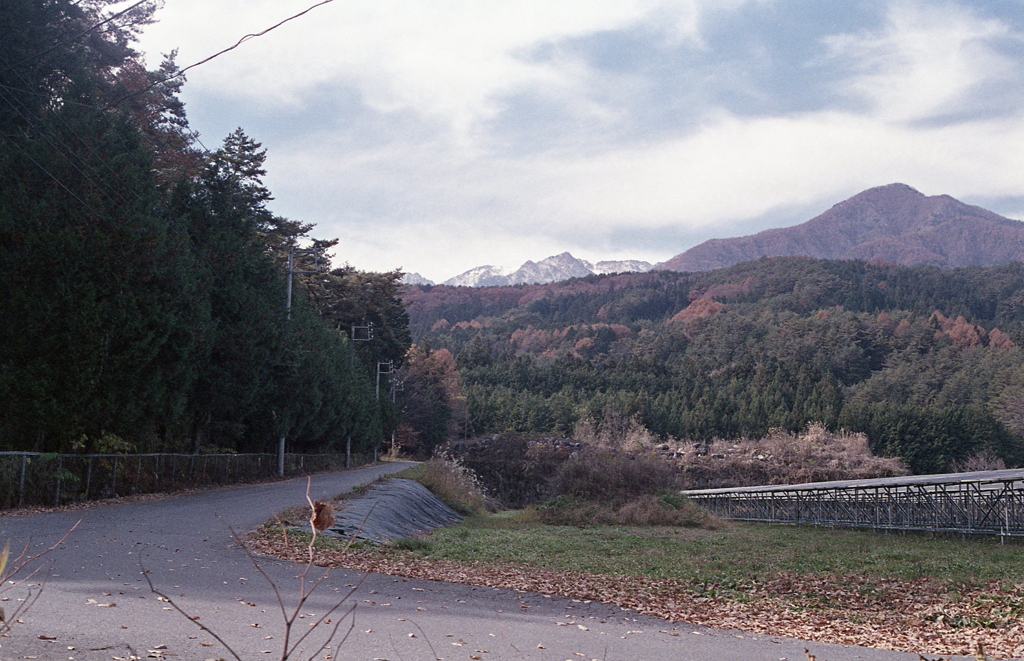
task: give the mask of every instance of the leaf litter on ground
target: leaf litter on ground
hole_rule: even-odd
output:
[[[881,648],[922,654],[974,656],[979,642],[993,659],[1024,658],[1024,582],[1008,586],[997,581],[955,587],[928,578],[908,579],[872,577],[831,573],[805,574],[784,571],[768,577],[719,588],[697,580],[559,570],[523,563],[456,561],[426,557],[411,551],[373,546],[346,550],[329,548],[317,549],[314,561],[319,566],[600,601],[671,621],[819,642]],[[261,528],[248,535],[247,543],[255,553],[292,560],[307,560],[307,547],[297,540],[286,540],[277,529]]]

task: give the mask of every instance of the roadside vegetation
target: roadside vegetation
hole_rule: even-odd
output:
[[[399,539],[387,546],[319,537],[315,562],[321,565],[602,601],[671,620],[818,641],[905,650],[930,655],[976,655],[979,642],[991,658],[1024,657],[1024,555],[1018,542],[1003,545],[993,539],[722,522],[662,488],[673,471],[607,449],[565,460],[549,480],[546,500],[494,512],[495,499],[484,495],[483,482],[452,457],[440,457],[398,475],[419,480],[469,516],[460,524],[414,539]],[[280,557],[300,557],[309,541],[293,534],[290,548],[270,525],[249,537],[253,549]],[[611,515],[652,501],[687,514],[681,522],[651,524],[642,516],[617,522]],[[459,484],[467,491],[453,497]]]

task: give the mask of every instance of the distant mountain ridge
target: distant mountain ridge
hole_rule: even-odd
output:
[[[601,261],[594,263],[574,257],[568,251],[536,262],[528,261],[514,271],[499,266],[485,265],[476,267],[443,282],[446,286],[485,287],[524,284],[544,284],[572,279],[589,275],[624,272],[647,272],[653,267],[650,263],[638,260]],[[404,282],[411,285],[434,284],[417,274],[406,274]]]
[[[870,189],[839,203],[813,219],[792,227],[772,229],[744,237],[709,240],[657,265],[655,269],[682,271],[708,271],[763,257],[806,256],[823,259],[851,259],[878,260],[906,265],[927,264],[945,268],[973,265],[989,266],[1024,260],[1024,223],[1004,217],[982,208],[963,203],[947,195],[927,196],[904,184],[895,183]]]

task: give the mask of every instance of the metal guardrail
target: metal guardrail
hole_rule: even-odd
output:
[[[171,492],[197,487],[235,484],[277,477],[278,459],[277,454],[141,454],[129,455],[95,454],[84,455],[20,452],[0,452],[0,509],[32,505],[55,506],[72,502],[93,500],[138,494]],[[285,476],[293,476],[346,467],[346,454],[285,454]],[[348,465],[359,465],[372,462],[373,457],[353,454]]]
[[[881,529],[1024,537],[1024,469],[967,473],[785,485],[682,491],[684,496],[720,517],[735,520]]]

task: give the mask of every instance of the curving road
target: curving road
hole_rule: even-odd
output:
[[[232,544],[231,528],[248,531],[282,510],[305,503],[306,479],[223,489],[145,502],[114,504],[73,511],[17,516],[0,514],[0,539],[19,549],[29,538],[34,548],[50,546],[81,519],[64,544],[50,555],[50,574],[40,598],[6,638],[0,638],[0,659],[99,660],[142,658],[197,660],[230,656],[197,622],[222,636],[243,660],[281,659],[282,618],[268,582],[256,573],[243,551]],[[315,658],[354,661],[488,660],[601,661],[805,661],[805,646],[821,661],[917,661],[917,655],[831,645],[669,623],[608,605],[506,590],[334,571],[307,604],[297,630],[309,630],[308,623],[348,593],[347,604],[357,607],[342,623],[342,631],[352,630],[341,646],[319,652]],[[329,497],[409,465],[389,464],[313,477],[311,493],[314,498]],[[296,569],[291,563],[262,559],[261,565],[291,604],[297,591]],[[198,621],[191,622],[151,592],[140,568],[146,569],[155,586]],[[3,592],[8,614],[24,590]],[[307,647],[295,659],[309,659],[317,647]]]

